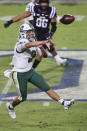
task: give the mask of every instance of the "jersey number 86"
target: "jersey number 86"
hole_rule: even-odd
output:
[[[45,19],[37,18],[36,23],[37,28],[38,27],[47,28],[48,23],[48,19]]]

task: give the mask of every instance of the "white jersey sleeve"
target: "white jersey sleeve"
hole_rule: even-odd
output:
[[[29,2],[31,3],[27,4],[25,11],[30,11],[31,6],[34,6],[34,3],[33,2]]]
[[[30,42],[26,39],[22,39],[20,40],[19,40],[18,44],[16,46],[16,51],[20,53],[24,51],[26,48],[25,44]]]
[[[34,5],[30,5],[29,8],[29,13],[30,11],[33,17],[35,13],[34,10],[35,5],[33,4]]]
[[[32,15],[24,19],[25,23],[29,23],[29,21],[33,20],[33,16]],[[30,11],[30,6],[34,6],[34,3],[32,2],[30,2],[26,7],[25,11]]]

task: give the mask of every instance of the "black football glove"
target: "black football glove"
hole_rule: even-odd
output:
[[[13,20],[9,20],[11,21],[7,21],[4,25],[5,28],[9,27],[13,22]]]
[[[52,39],[51,38],[53,34],[53,32],[50,32],[45,35],[46,40]]]

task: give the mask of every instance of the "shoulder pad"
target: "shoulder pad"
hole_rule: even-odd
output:
[[[36,5],[32,2],[30,2],[29,5],[34,5],[32,6]]]
[[[29,10],[31,13],[32,15],[34,13],[34,9],[35,5],[34,4],[29,6]]]
[[[30,6],[34,6],[34,4],[35,3],[31,2],[27,4],[25,11],[29,11],[30,10]]]
[[[55,7],[51,7],[50,19],[51,17],[52,19],[55,15],[56,13],[56,8]]]

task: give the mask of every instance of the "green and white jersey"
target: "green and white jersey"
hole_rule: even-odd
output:
[[[25,45],[25,44],[31,42],[27,39],[19,39],[17,43],[16,44],[15,48],[14,49],[13,64],[14,66],[13,71],[22,72],[26,72],[30,70],[31,70],[32,66],[32,60],[39,52],[40,54],[40,49],[37,47],[26,48]]]

